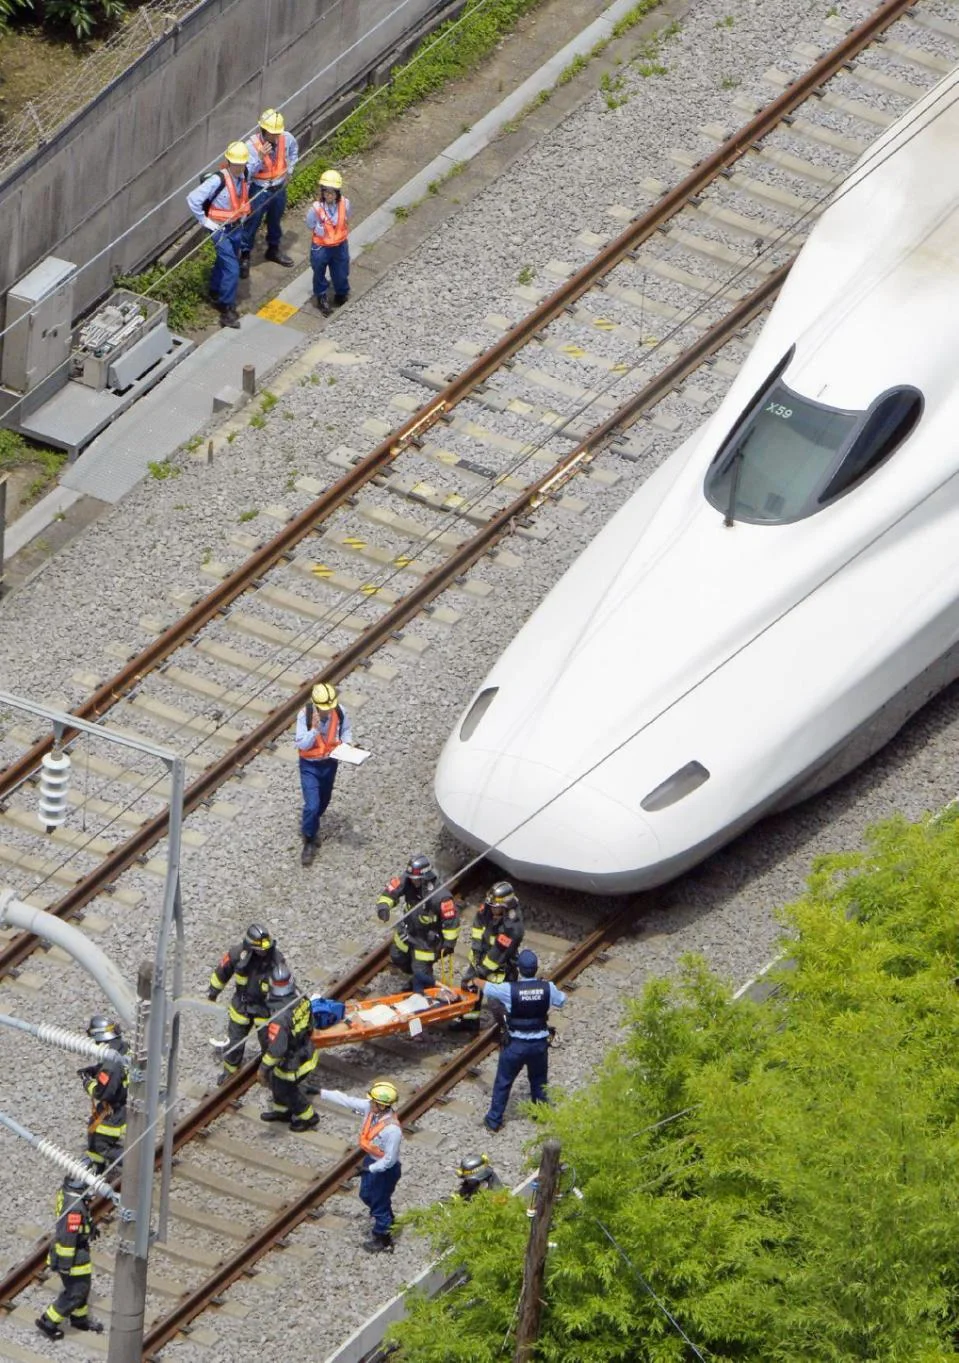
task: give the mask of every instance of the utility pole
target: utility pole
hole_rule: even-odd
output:
[[[152,1200],[152,1182],[155,1133],[148,1130],[149,1120],[147,1084],[148,1038],[154,982],[154,964],[142,961],[139,969],[137,986],[138,1000],[135,1038],[129,1071],[128,1119],[121,1183],[120,1228],[114,1274],[112,1313],[107,1363],[139,1363],[142,1357],[149,1235]],[[142,1196],[145,1179],[147,1194]]]
[[[519,1306],[514,1363],[529,1363],[538,1338],[543,1301],[542,1294],[552,1210],[558,1193],[561,1145],[557,1140],[551,1139],[544,1144],[541,1158],[535,1207],[527,1247],[522,1288]]]

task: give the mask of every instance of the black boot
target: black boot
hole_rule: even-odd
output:
[[[325,294],[316,296],[315,297],[316,306],[325,317],[330,317],[332,309],[328,296]]]
[[[481,1026],[481,1017],[478,1015],[474,1016],[467,1014],[456,1018],[450,1022],[448,1030],[452,1032],[477,1034]]]
[[[268,248],[265,254],[265,260],[287,268],[292,267],[295,263],[294,259],[283,252],[280,246],[273,248]]]
[[[301,863],[304,867],[309,866],[313,863],[317,849],[317,838],[304,838],[301,856]]]
[[[279,1111],[275,1109],[269,1109],[260,1113],[260,1120],[269,1123],[292,1123],[292,1115],[287,1111]]]
[[[64,1336],[64,1332],[61,1327],[51,1320],[45,1315],[40,1315],[35,1322],[37,1328],[49,1338],[53,1340],[61,1340]]]
[[[320,1119],[318,1113],[314,1112],[307,1118],[294,1117],[290,1124],[291,1131],[296,1132],[311,1130],[317,1127]]]
[[[239,315],[234,307],[222,307],[220,315],[220,326],[235,329],[240,329],[241,324]]]
[[[246,280],[250,274],[250,252],[245,251],[240,253],[239,262],[239,277]]]
[[[336,308],[342,307],[348,301],[348,293],[346,294],[334,294],[333,305]]]
[[[373,1232],[369,1240],[362,1242],[362,1248],[369,1253],[393,1252],[394,1245],[392,1235],[388,1232],[384,1234]]]
[[[92,1332],[98,1334],[103,1333],[104,1327],[101,1322],[87,1315],[82,1317],[70,1317],[70,1325],[76,1330]]]

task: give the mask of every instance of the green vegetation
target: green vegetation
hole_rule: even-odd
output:
[[[402,221],[408,219],[410,215],[410,206],[404,205],[397,205],[393,210],[394,216],[397,220]]]
[[[611,110],[618,108],[628,102],[629,96],[628,92],[622,93],[625,83],[624,77],[619,74],[615,76],[608,72],[604,72],[601,78],[599,86],[600,90],[603,94],[607,108]]]
[[[726,90],[734,89],[739,87],[741,83],[741,79],[730,75],[724,75],[720,82],[720,88]]]
[[[266,425],[266,418],[260,413],[254,413],[250,418],[248,425],[255,429],[263,429]]]
[[[715,21],[715,26],[717,29],[722,28],[732,29],[735,25],[735,18],[731,15],[727,15]]]
[[[517,279],[518,284],[522,286],[527,286],[531,284],[535,276],[535,272],[533,268],[527,265],[521,268],[518,274]]]
[[[277,396],[268,390],[264,390],[260,399],[260,405],[262,413],[267,414],[277,405],[279,400]]]
[[[18,469],[30,469],[36,474],[21,491],[19,502],[21,509],[36,500],[54,483],[67,460],[67,456],[64,452],[33,444],[16,432],[0,428],[0,474]]]
[[[581,54],[577,54],[572,60],[563,70],[557,79],[556,83],[557,87],[566,84],[577,76],[588,64],[589,58]]]
[[[82,41],[92,36],[95,31],[114,24],[124,16],[128,7],[119,0],[0,0],[0,24],[21,20],[27,23],[42,23],[54,32],[69,28],[76,39]]]
[[[587,1087],[534,1114],[543,1132],[559,1137],[568,1170],[551,1229],[538,1363],[684,1363],[693,1356],[675,1323],[711,1363],[956,1363],[959,1320],[959,971],[959,809],[912,826],[898,819],[871,831],[865,852],[823,858],[814,870],[805,898],[784,913],[788,962],[770,974],[775,991],[764,1003],[740,1001],[697,960],[687,958],[675,980],[653,980],[628,1008],[626,1038]],[[470,1279],[435,1301],[414,1301],[409,1321],[394,1328],[402,1360],[434,1363],[493,1363],[511,1356],[528,1223],[521,1200],[490,1192],[468,1203],[448,1202],[411,1217]]]
[[[239,514],[238,519],[239,523],[247,523],[257,518],[259,514],[258,509],[250,509]]]
[[[168,457],[160,461],[152,461],[148,463],[148,469],[151,476],[157,480],[164,480],[174,477],[179,476],[182,471],[179,467],[171,463]]]

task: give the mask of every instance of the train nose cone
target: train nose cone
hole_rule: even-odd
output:
[[[440,763],[436,779],[436,796],[447,825],[468,845],[488,852],[490,858],[516,876],[540,883],[570,886],[594,892],[613,893],[634,889],[643,867],[660,862],[660,843],[637,807],[633,809],[585,780],[569,786],[569,776],[544,764],[500,755],[475,752],[458,752],[454,761]]]

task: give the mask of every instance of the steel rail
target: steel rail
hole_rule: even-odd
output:
[[[144,1337],[143,1359],[151,1359],[199,1314],[314,1211],[336,1193],[355,1172],[364,1153],[356,1146],[295,1199],[281,1210],[274,1220],[253,1235],[236,1253],[219,1265],[204,1283],[184,1296],[172,1311],[151,1326]],[[498,1028],[489,1026],[437,1071],[397,1111],[402,1123],[408,1126],[428,1111],[497,1045]],[[559,985],[572,980],[634,925],[635,903],[632,899],[574,947],[561,959],[550,977]]]
[[[233,1105],[256,1082],[259,1060],[255,1059],[244,1065],[221,1086],[212,1090],[175,1126],[172,1139],[174,1155]],[[324,987],[327,996],[345,1001],[353,997],[388,966],[390,937],[361,959],[336,981]],[[0,1281],[0,1308],[7,1306],[36,1279],[46,1266],[48,1242],[44,1241]],[[446,887],[470,894],[478,885],[480,878],[479,866],[474,866],[462,871],[453,872],[443,882]],[[116,1209],[108,1198],[95,1198],[91,1204],[92,1217],[98,1224],[112,1216]],[[162,1156],[162,1145],[157,1145],[154,1156],[155,1167],[159,1167]],[[119,1178],[112,1180],[119,1187]]]
[[[597,255],[511,329],[270,540],[73,711],[79,718],[96,719],[103,715],[172,652],[253,585],[256,580],[410,445],[486,380],[535,335],[647,239],[723,171],[771,131],[816,89],[840,70],[881,32],[914,4],[917,0],[886,0],[872,15],[718,148],[645,213],[638,217]],[[52,737],[41,739],[0,773],[0,800],[32,774],[53,744]],[[77,731],[66,730],[64,740],[69,741]]]
[[[788,273],[788,263],[773,273],[660,374],[592,431],[548,472],[528,486],[440,564],[330,662],[322,675],[337,683],[385,643],[437,595],[452,584],[522,517],[542,504],[589,463],[610,436],[627,427],[768,304]],[[190,784],[184,795],[184,814],[188,814],[281,734],[308,699],[312,685],[311,681],[301,687]],[[166,835],[170,812],[165,808],[115,848],[92,872],[79,880],[48,912],[68,920]],[[0,952],[0,979],[20,964],[37,946],[35,934],[19,933]]]

